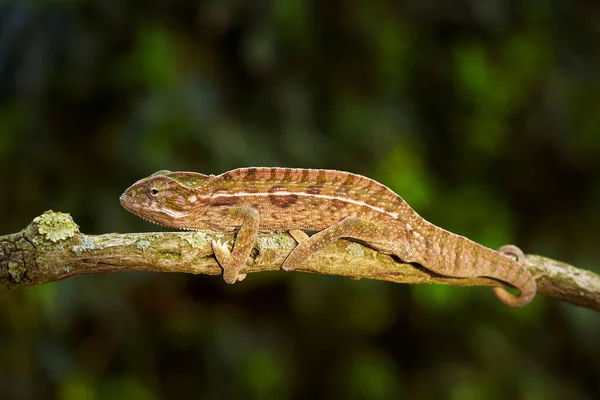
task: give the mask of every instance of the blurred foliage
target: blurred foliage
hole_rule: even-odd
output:
[[[146,231],[156,228],[122,211],[117,197],[130,183],[159,169],[189,170],[213,173],[248,165],[334,168],[368,175],[390,186],[432,222],[494,248],[513,241],[524,249],[598,271],[600,210],[600,4],[593,2],[467,0],[459,2],[241,1],[31,1],[0,1],[0,218],[3,234],[18,231],[47,208],[71,213],[86,233]],[[112,399],[213,398],[269,399],[319,397],[354,399],[425,398],[477,399],[481,398],[584,399],[600,398],[600,319],[597,314],[541,297],[523,309],[510,309],[496,301],[489,288],[413,287],[332,277],[277,273],[258,274],[235,286],[226,286],[218,277],[128,273],[84,277],[0,294],[0,398]]]

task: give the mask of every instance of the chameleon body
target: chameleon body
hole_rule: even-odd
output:
[[[401,197],[385,186],[371,179],[351,173],[329,170],[281,168],[240,168],[216,176],[190,172],[160,171],[135,183],[124,192],[120,199],[122,205],[130,212],[152,222],[175,228],[195,230],[238,231],[232,251],[218,241],[212,241],[212,247],[226,282],[233,283],[244,276],[240,272],[250,256],[258,232],[289,231],[298,243],[282,265],[282,269],[289,271],[298,268],[306,258],[341,238],[357,241],[384,253],[397,256],[405,262],[418,263],[435,273],[450,277],[467,278],[485,276],[511,284],[520,290],[520,295],[513,295],[501,286],[493,289],[501,301],[511,306],[522,306],[531,301],[536,294],[536,281],[523,264],[523,253],[514,246],[505,246],[498,252],[436,226],[419,216]],[[317,232],[309,237],[306,232]]]

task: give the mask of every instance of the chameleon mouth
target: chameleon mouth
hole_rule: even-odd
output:
[[[175,227],[171,225],[167,225],[148,218],[136,212],[135,208],[130,206],[127,201],[127,199],[122,196],[120,198],[120,202],[122,206],[126,211],[147,222],[160,226],[171,229],[178,229],[188,231],[198,231],[198,229],[187,227]]]
[[[165,225],[149,219],[138,213],[132,202],[130,202],[128,198],[124,192],[120,197],[119,200],[121,205],[125,210],[131,214],[135,215],[135,216],[153,224],[166,227],[169,227]]]
[[[175,229],[187,231],[198,231],[198,229],[191,228],[187,227],[175,227],[167,225],[148,219],[147,218],[138,216],[140,218],[155,225],[156,225],[171,229]]]
[[[136,208],[132,205],[134,204],[126,194],[127,193],[124,193],[120,196],[119,201],[122,207],[132,214],[137,215],[134,210]]]

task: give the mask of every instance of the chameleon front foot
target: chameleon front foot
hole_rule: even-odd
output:
[[[255,208],[241,207],[229,208],[228,213],[233,216],[239,217],[243,217],[244,219],[239,231],[236,236],[235,243],[231,252],[229,250],[226,244],[223,244],[219,241],[212,241],[212,249],[218,262],[223,269],[223,278],[226,283],[232,284],[245,278],[247,274],[241,274],[240,271],[246,263],[250,255],[256,241],[259,224],[259,213]]]
[[[235,283],[237,281],[241,281],[245,279],[247,275],[240,273],[240,271],[244,265],[244,260],[236,262],[228,248],[227,243],[223,243],[213,240],[211,244],[213,252],[218,263],[223,269],[223,278],[226,283],[231,284]]]

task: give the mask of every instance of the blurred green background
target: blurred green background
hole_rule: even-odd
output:
[[[86,234],[159,230],[121,209],[117,198],[129,184],[160,169],[220,173],[239,166],[282,166],[342,169],[370,176],[391,187],[429,221],[491,247],[513,242],[529,253],[537,253],[599,272],[600,172],[600,3],[589,1],[364,1],[146,1],[57,0],[0,2],[0,234],[15,233],[47,209],[71,213]],[[250,275],[246,281],[229,287],[218,277],[173,274],[127,273],[87,276],[0,294],[0,399],[342,398],[349,399],[429,398],[470,399],[600,399],[600,321],[599,314],[540,296],[523,309],[510,309],[494,298],[490,289],[408,285],[279,272]]]

